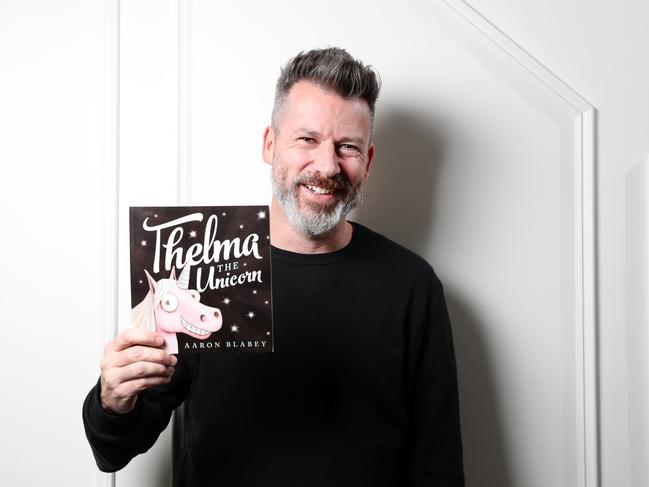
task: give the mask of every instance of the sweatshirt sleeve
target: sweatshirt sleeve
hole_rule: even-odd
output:
[[[411,318],[412,322],[411,351],[408,361],[408,402],[409,416],[408,439],[409,487],[464,487],[462,446],[459,415],[458,386],[454,350],[449,317],[441,284],[430,270],[434,281],[417,287],[412,303]]]
[[[98,467],[103,472],[113,472],[119,470],[128,464],[133,457],[148,450],[155,442],[160,434],[166,427],[170,419],[172,411],[181,404],[189,392],[193,374],[192,357],[187,358],[180,354],[174,375],[168,384],[153,387],[139,394],[135,408],[127,414],[114,414],[103,409],[100,402],[101,388],[99,381],[91,390],[83,403],[82,415],[86,436],[89,442]]]

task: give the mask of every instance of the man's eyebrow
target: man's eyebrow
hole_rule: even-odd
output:
[[[296,133],[294,134],[306,135],[310,137],[315,138],[317,139],[322,138],[322,134],[317,131],[311,129],[305,128],[299,128],[294,131]]]
[[[361,146],[365,144],[365,140],[361,137],[353,137],[349,136],[351,137],[344,137],[338,142],[341,143],[350,143]]]

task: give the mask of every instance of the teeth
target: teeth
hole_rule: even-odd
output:
[[[198,335],[202,335],[202,336],[211,334],[211,332],[198,328],[192,325],[188,322],[181,316],[181,318],[180,316],[182,326],[189,331],[193,333]]]
[[[326,194],[331,194],[335,191],[329,190],[319,187],[316,186],[306,185],[307,188],[314,193],[323,195]]]

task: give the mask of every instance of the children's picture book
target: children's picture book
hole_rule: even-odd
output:
[[[130,261],[132,326],[151,330],[165,337],[165,350],[169,353],[200,352],[210,353],[227,352],[271,352],[273,348],[270,235],[267,206],[176,206],[172,207],[130,207]]]

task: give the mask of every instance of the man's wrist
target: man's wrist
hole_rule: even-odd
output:
[[[107,413],[111,415],[118,416],[123,416],[132,413],[135,409],[137,402],[138,397],[136,394],[130,401],[123,406],[111,407],[112,406],[108,403],[100,396],[100,404],[103,410]]]

